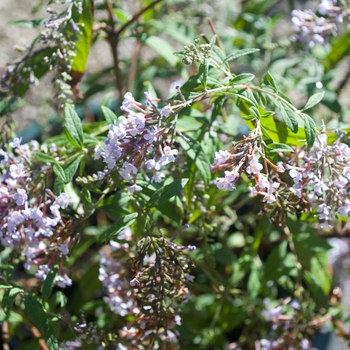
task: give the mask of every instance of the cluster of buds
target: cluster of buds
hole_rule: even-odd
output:
[[[99,274],[99,278],[106,290],[107,296],[103,299],[114,313],[122,317],[131,316],[135,321],[131,324],[126,325],[119,333],[120,338],[133,349],[152,349],[161,348],[165,345],[169,348],[177,348],[177,333],[174,327],[181,324],[181,318],[179,314],[180,305],[189,298],[189,291],[187,286],[193,278],[189,273],[189,265],[190,261],[187,255],[188,251],[196,248],[192,246],[178,246],[171,241],[163,238],[147,237],[138,242],[136,255],[131,252],[128,243],[110,242],[108,250],[101,251],[101,258]],[[127,242],[131,240],[131,232],[129,228],[118,235],[118,241]],[[129,261],[132,269],[128,268],[128,262],[125,258],[133,256]],[[118,349],[124,349],[124,345],[120,343]]]
[[[194,43],[189,44],[189,45],[184,47],[183,57],[182,59],[183,63],[187,65],[191,65],[195,63],[199,63],[203,61],[204,59],[212,57],[211,56],[211,45],[209,44],[200,44],[200,39],[196,38]]]
[[[337,27],[336,22],[341,23],[343,22],[343,16],[347,14],[346,9],[339,6],[337,6],[337,0],[322,0],[318,7],[318,11],[321,17],[316,14],[310,9],[304,10],[293,10],[291,14],[292,16],[292,27],[296,34],[296,40],[307,43],[310,48],[317,44],[324,45],[330,35],[337,35]]]
[[[107,138],[103,145],[95,149],[95,159],[102,158],[106,166],[105,172],[100,172],[98,177],[103,178],[107,172],[111,172],[117,169],[121,177],[125,180],[132,183],[127,187],[130,193],[143,190],[140,186],[136,184],[136,176],[141,167],[146,168],[144,172],[147,178],[146,171],[152,172],[152,181],[156,182],[160,182],[165,175],[160,171],[161,167],[166,165],[175,161],[175,157],[179,152],[175,149],[171,148],[175,131],[174,124],[168,121],[172,114],[172,110],[170,106],[166,106],[158,110],[150,93],[145,93],[147,102],[145,106],[135,101],[131,93],[127,92],[121,107],[121,110],[127,114],[127,117],[121,116],[118,123],[116,121],[109,126],[109,130]],[[170,141],[166,140],[170,137]]]
[[[42,176],[38,175],[47,171],[47,165],[35,170],[32,164],[36,152],[43,151],[45,147],[40,149],[38,143],[33,141],[29,144],[21,145],[21,140],[15,139],[8,145],[13,148],[14,154],[0,149],[2,175],[0,177],[0,237],[3,247],[10,247],[20,252],[24,262],[24,266],[27,271],[32,271],[32,266],[37,265],[36,277],[44,279],[57,260],[61,261],[55,284],[64,287],[71,284],[71,280],[65,273],[63,269],[63,261],[69,253],[69,246],[72,242],[68,235],[63,234],[68,230],[59,210],[68,208],[68,198],[65,192],[56,197],[51,191],[45,190],[42,185]],[[53,144],[52,150],[56,148]]]
[[[259,144],[260,134],[258,128],[249,133],[249,135],[240,142],[235,143],[231,149],[223,151],[215,152],[215,157],[214,162],[210,167],[212,172],[221,170],[225,170],[225,176],[217,178],[215,181],[216,186],[222,190],[227,190],[231,191],[235,189],[235,184],[238,180],[243,172],[244,172],[255,181],[255,186],[250,188],[250,192],[252,196],[261,195],[263,196],[263,201],[270,204],[276,202],[275,190],[279,188],[280,184],[281,183],[270,180],[273,177],[267,173],[265,174],[261,172],[269,168],[277,173],[283,173],[285,170],[282,165],[275,165],[269,161],[259,149]],[[259,160],[262,156],[265,164],[260,163]]]

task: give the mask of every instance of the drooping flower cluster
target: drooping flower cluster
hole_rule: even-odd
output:
[[[107,296],[102,300],[110,306],[111,311],[121,316],[131,315],[132,314],[136,315],[140,312],[133,297],[133,292],[130,286],[130,278],[128,278],[128,271],[126,261],[130,252],[128,243],[121,244],[111,240],[109,246],[110,247],[109,251],[100,251],[101,256],[99,272],[99,278],[106,290]],[[118,234],[118,240],[131,241],[131,230],[129,228]]]
[[[6,72],[1,76],[1,86],[7,90],[11,90],[14,94],[23,93],[24,86],[33,85],[37,80],[36,74],[42,75],[42,71],[37,70],[39,65],[33,65],[32,61],[40,61],[42,67],[43,64],[47,66],[49,70],[56,70],[56,75],[54,82],[58,89],[58,98],[66,100],[68,96],[72,95],[72,89],[69,83],[72,79],[68,72],[72,70],[72,65],[75,54],[76,43],[80,30],[80,24],[73,21],[73,11],[82,12],[82,3],[77,1],[69,1],[66,9],[60,12],[48,8],[47,11],[51,17],[43,23],[45,28],[40,35],[40,47],[35,40],[32,45],[20,49],[26,53],[23,57],[8,65]],[[43,50],[43,44],[47,48]],[[47,54],[43,56],[46,49]]]
[[[71,284],[71,280],[63,271],[63,260],[67,258],[69,252],[68,245],[72,242],[68,239],[64,239],[57,233],[65,229],[60,210],[68,207],[69,201],[65,192],[56,197],[51,191],[45,191],[42,185],[43,181],[41,174],[47,170],[45,165],[35,171],[31,168],[35,152],[44,151],[45,147],[40,148],[37,142],[33,141],[29,144],[21,145],[21,140],[16,139],[9,143],[14,150],[15,154],[0,149],[1,165],[2,173],[0,177],[0,234],[1,244],[5,247],[11,247],[20,253],[24,261],[24,266],[27,271],[33,271],[33,267],[37,265],[36,277],[44,279],[58,258],[60,266],[56,279],[57,285],[64,287]]]
[[[299,158],[294,160],[292,164],[286,166],[294,183],[290,190],[299,198],[303,197],[305,192],[308,201],[317,210],[317,216],[320,221],[323,228],[332,227],[332,223],[337,219],[337,216],[344,217],[348,217],[350,212],[350,202],[348,194],[350,175],[350,147],[341,141],[346,133],[341,133],[336,141],[330,145],[327,144],[327,136],[323,131],[317,138],[310,152],[306,153],[302,150],[299,154]]]
[[[136,254],[131,260],[131,271],[128,267],[127,258],[132,255],[128,243],[118,243],[111,240],[109,251],[102,250],[99,274],[99,278],[106,289],[107,296],[103,299],[114,313],[121,316],[134,316],[135,321],[126,325],[119,333],[120,338],[132,348],[142,348],[155,349],[166,345],[168,349],[177,348],[177,333],[174,327],[182,323],[179,313],[179,305],[189,299],[189,293],[187,285],[193,279],[189,272],[189,259],[185,253],[196,248],[191,246],[178,246],[172,242],[163,238],[148,237],[138,242],[138,250]],[[118,240],[126,241],[130,240],[131,229],[127,229],[118,235]]]
[[[270,326],[267,336],[267,338],[260,340],[261,349],[268,350],[291,349],[299,349],[312,350],[312,344],[311,340],[314,336],[315,330],[320,329],[329,323],[331,319],[331,316],[327,314],[315,318],[315,313],[308,314],[305,309],[305,315],[303,319],[300,318],[300,310],[303,306],[297,301],[289,298],[273,304],[271,300],[267,298],[264,301],[264,308],[261,313],[263,318]]]
[[[297,9],[292,11],[292,27],[296,34],[296,40],[306,43],[310,48],[317,44],[323,45],[327,42],[329,35],[337,35],[337,27],[336,22],[341,23],[343,22],[343,17],[346,13],[346,10],[339,6],[337,6],[338,0],[322,0],[318,7],[318,11],[321,17],[316,14],[311,9],[301,10]]]
[[[242,141],[237,143],[229,150],[215,152],[214,162],[211,166],[211,171],[225,170],[225,177],[218,177],[215,181],[216,186],[222,190],[227,190],[231,191],[235,189],[235,184],[244,171],[248,176],[254,180],[255,186],[251,187],[250,190],[252,196],[261,195],[263,196],[263,201],[267,203],[276,203],[275,190],[279,188],[280,184],[281,183],[270,180],[271,176],[267,173],[263,173],[264,167],[262,163],[258,160],[261,156],[258,147],[259,134],[257,129],[255,129],[246,137]],[[265,158],[265,170],[268,163],[276,173],[283,173],[285,168],[281,165],[275,166]]]
[[[104,143],[101,148],[97,147],[95,151],[95,160],[101,157],[106,164],[106,172],[115,170],[116,167],[122,179],[130,182],[130,186],[127,187],[130,192],[140,191],[142,188],[136,184],[136,176],[141,167],[145,168],[144,170],[152,173],[152,181],[156,182],[160,182],[165,175],[159,170],[164,166],[175,161],[175,157],[179,152],[175,149],[171,149],[174,133],[174,125],[167,122],[168,118],[172,111],[170,106],[164,107],[159,111],[153,102],[153,98],[149,93],[145,93],[148,105],[144,106],[134,100],[132,93],[127,92],[121,107],[122,111],[126,113],[126,117],[122,116],[116,121],[110,125],[107,139]],[[168,136],[170,139],[169,143],[167,140]],[[104,176],[103,172],[100,176]]]

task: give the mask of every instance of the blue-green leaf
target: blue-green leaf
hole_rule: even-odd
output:
[[[316,136],[317,129],[314,120],[308,115],[304,113],[301,115],[304,117],[304,121],[305,133],[308,146],[311,147],[313,146]]]
[[[287,106],[280,102],[278,102],[278,104],[282,117],[283,121],[289,129],[296,133],[298,132],[298,120],[297,120],[295,112]]]
[[[117,235],[131,225],[136,219],[138,217],[138,213],[131,213],[133,214],[126,215],[122,217],[118,220],[112,225],[102,234],[103,240],[106,240],[115,239]]]
[[[54,286],[56,277],[58,270],[58,266],[56,265],[50,270],[44,282],[42,296],[42,300],[45,301],[48,299],[51,294],[52,290]]]
[[[65,183],[67,183],[67,179],[64,171],[61,165],[57,163],[55,163],[53,167],[53,170],[57,177],[63,181]]]
[[[233,53],[228,55],[225,59],[226,62],[228,62],[242,56],[253,53],[261,50],[257,49],[251,48],[249,49],[244,49],[236,51]]]
[[[117,116],[115,115],[113,111],[111,111],[108,107],[104,106],[101,106],[102,115],[103,115],[108,124],[113,124],[116,119],[117,121]]]
[[[311,96],[308,100],[306,104],[303,108],[302,110],[304,111],[311,108],[317,104],[321,101],[325,93],[324,91],[317,93]]]
[[[25,309],[29,317],[35,326],[40,329],[43,333],[44,338],[49,349],[52,350],[58,350],[58,344],[56,335],[51,325],[48,320],[46,313],[43,307],[39,301],[31,295],[26,294],[24,300]]]
[[[169,200],[171,198],[177,195],[185,186],[188,181],[188,179],[178,179],[167,185],[161,188],[154,193],[149,200],[146,205],[146,209],[150,209],[150,208],[158,206]]]
[[[66,105],[64,109],[66,130],[71,137],[79,148],[82,148],[84,144],[84,141],[82,125],[81,121],[78,115],[75,111],[74,108],[69,105]]]

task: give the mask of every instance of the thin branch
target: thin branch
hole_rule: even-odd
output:
[[[2,332],[2,350],[10,350],[9,343],[9,336],[8,321],[3,321],[2,324],[1,328]]]
[[[114,31],[114,35],[118,38],[122,32],[134,22],[138,19],[137,18],[150,9],[155,6],[163,0],[157,0],[153,2],[149,4],[149,5],[142,9],[138,12],[128,21],[122,26],[118,29]]]
[[[132,90],[136,74],[138,59],[141,51],[142,45],[141,41],[139,40],[137,40],[135,45],[131,63],[130,68],[128,82],[127,87],[127,91],[131,91]]]
[[[224,51],[224,49],[221,41],[217,33],[216,29],[212,20],[209,16],[207,19],[212,31],[215,36],[216,34],[216,42],[219,48],[223,51]]]
[[[110,23],[111,31],[105,30],[108,34],[107,40],[109,43],[111,48],[113,60],[113,66],[116,82],[116,87],[119,93],[119,99],[121,99],[123,95],[123,91],[122,76],[120,70],[119,64],[118,49],[118,36],[114,36],[113,34],[115,30],[115,26],[113,16],[113,8],[111,3],[110,0],[105,0],[107,8],[109,21]]]

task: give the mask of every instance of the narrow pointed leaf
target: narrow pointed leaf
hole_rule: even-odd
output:
[[[50,296],[55,283],[56,276],[58,271],[58,266],[56,265],[51,269],[47,275],[43,287],[42,297],[41,297],[43,301],[46,301],[49,297]]]
[[[84,144],[83,132],[82,125],[81,121],[78,115],[75,111],[73,107],[66,105],[64,109],[65,117],[65,122],[66,130],[75,142],[77,144],[82,148]]]
[[[308,115],[304,113],[301,115],[304,117],[304,121],[305,133],[308,146],[311,147],[313,146],[316,136],[317,129],[314,120]]]
[[[178,179],[167,185],[161,188],[154,193],[149,200],[146,205],[146,209],[151,209],[149,208],[155,207],[167,201],[181,192],[181,191],[185,186],[188,181],[188,179]]]
[[[266,147],[269,151],[270,152],[294,152],[293,148],[285,144],[279,143],[272,143],[266,146]]]
[[[63,181],[65,183],[67,183],[67,179],[64,171],[61,165],[57,163],[55,165],[54,163],[53,170],[57,177]]]
[[[139,214],[135,213],[131,213],[133,214],[126,215],[122,217],[118,220],[111,226],[102,234],[103,239],[106,240],[115,239],[117,235],[128,227],[135,221]]]
[[[250,54],[261,50],[257,49],[243,49],[241,50],[236,51],[233,53],[228,55],[225,59],[226,63],[227,62],[231,61],[239,57]]]
[[[278,102],[278,104],[282,117],[283,121],[287,126],[287,127],[295,133],[297,133],[298,129],[298,122],[295,114],[293,110],[292,110],[287,106],[280,102]]]
[[[43,307],[39,301],[31,295],[27,294],[24,299],[25,309],[29,317],[35,326],[41,330],[47,345],[50,350],[54,350],[58,349],[58,344],[57,340],[56,335],[51,325],[48,320],[47,315]]]
[[[324,91],[317,93],[311,96],[302,110],[304,111],[311,108],[317,104],[321,101],[325,93]]]
[[[117,116],[115,115],[113,111],[111,111],[108,107],[104,106],[101,106],[101,110],[102,114],[107,122],[109,124],[113,124],[116,119],[117,121]]]

